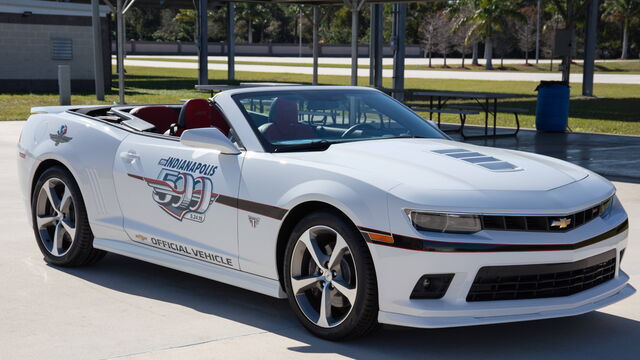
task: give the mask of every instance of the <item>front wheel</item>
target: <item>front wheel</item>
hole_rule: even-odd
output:
[[[365,243],[357,229],[343,218],[331,212],[322,211],[310,214],[299,222],[291,233],[285,254],[284,269],[285,286],[289,302],[300,321],[314,335],[331,340],[337,340],[362,336],[374,330],[377,326],[378,300],[376,277],[372,259]]]

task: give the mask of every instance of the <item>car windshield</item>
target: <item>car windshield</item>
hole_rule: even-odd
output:
[[[440,131],[393,98],[376,91],[347,89],[343,90],[327,89],[301,90],[295,91],[275,91],[253,92],[237,94],[233,97],[262,143],[266,150],[272,152],[322,150],[335,143],[404,137],[441,138],[445,137]]]

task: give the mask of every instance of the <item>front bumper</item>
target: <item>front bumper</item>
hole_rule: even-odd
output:
[[[491,324],[533,320],[580,315],[607,306],[622,300],[637,292],[631,285],[627,284],[629,277],[622,272],[619,277],[597,287],[571,296],[561,298],[505,301],[500,301],[499,307],[479,308],[471,309],[467,308],[459,311],[431,311],[429,315],[424,314],[420,316],[403,314],[384,311],[379,311],[378,319],[379,323],[421,328],[439,328]]]
[[[376,266],[380,309],[378,320],[382,323],[414,327],[433,328],[488,324],[569,316],[585,313],[619,301],[633,294],[635,290],[632,286],[627,284],[629,278],[620,268],[620,253],[627,245],[628,229],[617,235],[583,248],[567,251],[545,251],[458,253],[415,251],[374,244],[369,245]],[[615,248],[616,256],[616,269],[614,278],[592,288],[568,296],[533,299],[467,302],[467,296],[477,273],[483,266],[517,265],[571,263],[604,253]],[[441,299],[410,299],[410,295],[418,279],[425,274],[446,274],[455,274],[447,291]],[[571,237],[590,232],[595,227],[605,230],[610,230],[595,223],[590,226],[572,231]],[[529,233],[520,235],[527,237],[536,235]],[[499,235],[507,235],[505,231]]]

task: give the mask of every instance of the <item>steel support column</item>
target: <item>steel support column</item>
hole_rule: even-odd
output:
[[[319,9],[317,5],[313,5],[312,32],[313,32],[312,39],[313,66],[312,84],[317,86],[318,82],[318,66],[319,46],[318,33],[319,13]]]
[[[235,81],[235,2],[229,2],[227,8],[227,36],[228,76],[229,81]]]
[[[540,63],[539,62],[540,52],[540,43],[541,21],[541,0],[537,0],[537,4],[536,25],[536,45],[535,54],[536,64]]]
[[[124,45],[124,23],[123,4],[123,0],[117,0],[116,10],[117,32],[117,62],[118,78],[119,104],[125,104],[124,79]]]
[[[96,97],[97,100],[104,100],[104,76],[102,44],[101,22],[99,6],[99,0],[91,0],[92,10],[92,28],[93,36],[94,70],[94,81]]]
[[[372,85],[374,84],[375,60],[375,45],[376,47],[375,40],[376,27],[375,14],[375,4],[370,5],[370,28],[369,51],[369,84]]]
[[[394,6],[394,33],[394,43],[393,84],[392,94],[397,100],[404,101],[404,77],[405,63],[406,23],[407,3],[396,3]]]
[[[593,85],[595,60],[596,52],[597,32],[598,16],[599,0],[591,0],[588,6],[587,16],[585,30],[584,57],[583,71],[582,94],[584,96],[593,96]]]
[[[352,38],[351,45],[351,85],[357,86],[358,74],[357,75],[358,63],[358,35],[359,23],[358,25],[359,17],[359,12],[356,6],[353,6],[351,10],[352,14],[352,25],[351,34]]]
[[[198,85],[208,85],[208,19],[207,15],[208,5],[208,0],[199,0],[198,15],[198,43],[199,47],[198,58]]]
[[[382,88],[382,74],[383,44],[383,4],[371,4],[370,51],[370,84],[377,88]]]
[[[351,85],[357,86],[357,82],[358,76],[357,72],[358,66],[358,51],[359,17],[359,12],[361,8],[364,4],[366,0],[343,0],[346,5],[350,8],[352,14],[351,47]]]

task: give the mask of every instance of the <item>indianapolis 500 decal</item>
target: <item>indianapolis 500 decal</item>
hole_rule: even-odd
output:
[[[186,219],[202,223],[205,219],[205,214],[218,195],[213,192],[213,183],[210,177],[215,173],[217,166],[176,158],[171,157],[161,159],[158,164],[163,167],[156,178],[148,178],[130,174],[128,176],[146,181],[153,190],[152,195],[153,200],[166,212],[177,220]]]
[[[70,137],[66,136],[68,129],[67,125],[61,125],[61,126],[54,135],[54,133],[50,133],[50,139],[55,142],[55,146],[57,146],[61,143],[66,143],[73,139]]]

